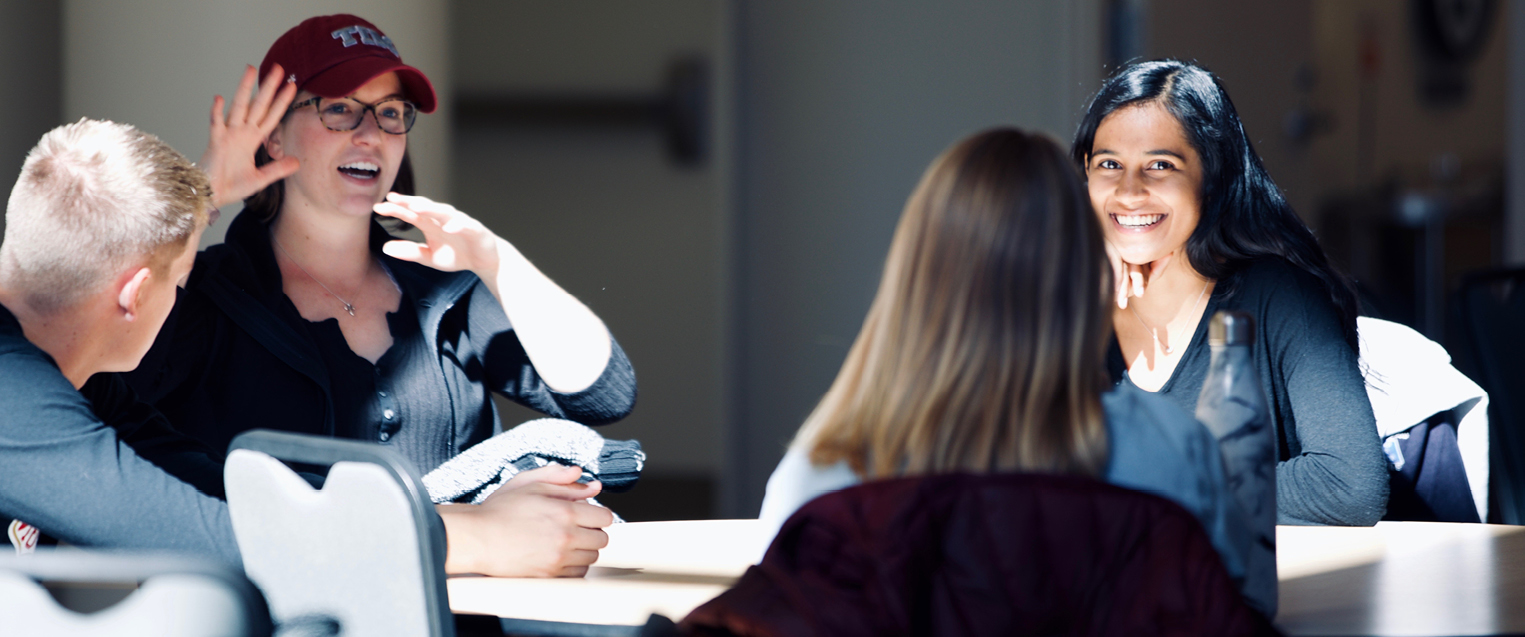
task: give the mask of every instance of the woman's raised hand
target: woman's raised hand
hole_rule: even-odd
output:
[[[376,213],[401,220],[418,228],[425,236],[426,244],[403,240],[394,240],[384,244],[383,251],[394,258],[419,263],[444,271],[471,270],[486,279],[497,270],[499,258],[497,246],[498,237],[479,222],[450,205],[419,196],[411,196],[389,193],[384,201],[373,206]]]
[[[575,393],[591,387],[607,366],[613,351],[608,330],[592,311],[545,276],[512,245],[474,219],[451,206],[422,197],[389,193],[384,201],[373,206],[374,212],[414,225],[425,235],[425,244],[402,240],[388,241],[382,249],[389,256],[447,271],[467,270],[477,275],[501,304],[529,358],[545,385],[558,392]]]
[[[216,95],[212,106],[208,147],[198,164],[208,174],[213,190],[214,204],[220,206],[249,197],[272,183],[296,172],[300,163],[290,156],[256,168],[254,160],[255,152],[280,122],[297,92],[296,84],[282,81],[284,69],[275,64],[259,87],[258,93],[251,98],[257,77],[257,70],[252,66],[246,67],[230,110],[224,113],[224,97]]]

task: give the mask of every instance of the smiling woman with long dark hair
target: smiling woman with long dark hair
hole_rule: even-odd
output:
[[[1357,360],[1356,319],[1358,301],[1347,280],[1331,266],[1311,231],[1295,214],[1263,166],[1218,78],[1199,66],[1171,59],[1133,64],[1107,80],[1091,102],[1074,138],[1071,155],[1085,172],[1091,201],[1103,228],[1116,273],[1116,306],[1111,317],[1116,336],[1108,361],[1115,381],[1152,391],[1189,410],[1194,407],[1209,366],[1205,318],[1221,309],[1250,312],[1258,327],[1253,352],[1278,435],[1277,498],[1280,523],[1372,525],[1385,513],[1389,477]]]

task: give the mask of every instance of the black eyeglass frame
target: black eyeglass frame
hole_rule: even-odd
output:
[[[320,120],[327,129],[337,132],[348,132],[357,129],[362,125],[364,117],[369,113],[377,125],[378,130],[391,135],[406,135],[415,123],[419,112],[417,105],[408,100],[400,98],[389,98],[374,104],[368,104],[352,98],[325,98],[318,95],[301,102],[291,105],[288,109],[288,114],[309,105],[316,105],[316,110]],[[363,109],[354,126],[347,128],[336,128],[328,124],[323,118],[322,103],[326,99],[334,100],[343,99],[362,105]],[[391,132],[382,127],[375,108],[391,102],[400,102],[412,108],[412,117],[405,119],[405,129],[399,133]]]

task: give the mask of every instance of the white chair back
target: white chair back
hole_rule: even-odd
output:
[[[272,633],[269,611],[249,581],[226,567],[174,556],[39,550],[33,555],[0,557],[0,621],[7,635],[43,635],[63,637],[129,636],[160,637],[267,637]],[[92,592],[121,600],[100,609],[69,608],[48,591],[48,585],[59,589],[64,600]]]
[[[374,444],[266,431],[252,431],[235,438],[225,466],[225,482],[232,522],[248,576],[263,590],[279,626],[325,619],[335,622],[341,635],[422,635],[454,637],[454,625],[445,591],[443,526],[414,469],[392,450]],[[315,489],[281,460],[329,467],[322,490]]]

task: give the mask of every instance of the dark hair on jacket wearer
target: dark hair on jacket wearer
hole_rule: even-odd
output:
[[[244,200],[244,212],[253,214],[260,221],[267,224],[273,221],[279,213],[284,201],[284,180],[279,180]],[[390,190],[399,194],[410,196],[416,194],[413,170],[406,150],[401,160],[396,177]],[[257,167],[267,164],[273,160],[262,145],[256,150],[255,163]]]
[[[1349,345],[1357,352],[1356,321],[1360,302],[1349,280],[1332,266],[1308,226],[1296,215],[1263,166],[1245,132],[1234,107],[1218,77],[1200,66],[1177,60],[1167,59],[1132,63],[1111,76],[1092,99],[1075,134],[1071,155],[1084,172],[1100,122],[1112,113],[1129,106],[1153,103],[1160,105],[1179,122],[1203,163],[1200,221],[1186,243],[1186,253],[1192,267],[1202,275],[1220,282],[1256,258],[1276,256],[1319,279],[1327,290]],[[1231,286],[1223,292],[1233,294]]]

